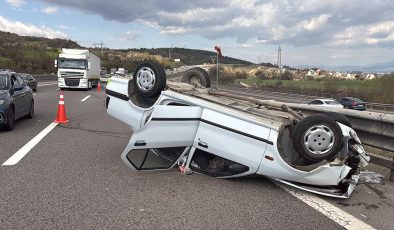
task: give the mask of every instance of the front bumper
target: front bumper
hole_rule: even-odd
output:
[[[276,181],[282,183],[295,188],[320,195],[336,198],[342,198],[344,199],[349,198],[352,193],[355,189],[357,185],[359,179],[359,175],[352,175],[351,179],[349,179],[345,181],[341,184],[337,186],[312,186],[288,181],[277,178],[270,178]]]
[[[85,89],[89,87],[88,81],[87,79],[71,78],[59,78],[58,81],[58,86],[61,88],[81,88]]]

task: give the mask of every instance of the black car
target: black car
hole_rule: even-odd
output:
[[[30,74],[21,73],[19,74],[21,77],[34,92],[37,91],[37,82],[35,78]]]
[[[13,130],[15,120],[24,117],[33,118],[34,114],[34,100],[32,91],[22,79],[18,74],[10,72],[0,72],[0,126],[7,130]]]
[[[343,97],[338,99],[337,98],[337,103],[338,102],[344,106],[344,108],[358,110],[362,110],[362,111],[366,110],[367,107],[365,102],[364,102],[360,99],[352,97]]]

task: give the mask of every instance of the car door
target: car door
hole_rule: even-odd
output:
[[[24,115],[24,92],[22,89],[23,86],[20,81],[17,80],[16,75],[13,75],[11,78],[12,94],[13,102],[15,109],[15,118],[17,119]]]
[[[126,148],[122,154],[122,160],[130,167],[135,170],[145,170],[168,169],[175,165],[180,157],[184,155],[189,150],[193,143],[199,125],[202,112],[202,108],[195,106],[186,106],[156,105],[153,110],[144,127],[134,132]]]
[[[201,117],[201,121],[195,138],[192,146],[199,152],[199,158],[204,157],[209,157],[208,169],[201,171],[201,165],[198,165],[198,161],[193,155],[192,162],[194,159],[197,163],[196,167],[191,164],[193,170],[220,177],[232,177],[243,176],[255,173],[258,169],[266,148],[267,144],[273,144],[269,139],[270,129],[266,127],[243,120],[221,113],[206,109],[204,109]],[[220,165],[224,168],[219,173],[215,175],[215,165]]]
[[[22,104],[21,113],[24,115],[28,114],[30,107],[32,95],[31,90],[19,75],[15,75],[16,79],[18,82],[21,88],[21,92]]]

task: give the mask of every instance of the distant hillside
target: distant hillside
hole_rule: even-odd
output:
[[[74,41],[61,39],[52,39],[24,36],[0,31],[0,68],[9,69],[18,72],[24,72],[36,74],[54,72],[54,60],[58,55],[62,48],[84,48]],[[101,65],[107,69],[114,68],[125,68],[132,72],[142,61],[149,59],[156,60],[162,64],[166,68],[174,68],[183,65],[195,65],[207,63],[212,63],[211,56],[215,58],[217,53],[207,51],[179,48],[172,48],[171,53],[172,59],[168,59],[168,48],[159,48],[157,49],[131,49],[123,50],[105,49],[101,50],[97,49],[92,49],[101,57]],[[225,57],[219,62],[227,64],[237,64],[248,65],[253,63],[233,58]],[[174,59],[180,59],[182,62],[175,62]]]
[[[211,63],[216,60],[216,54],[217,53],[203,50],[190,49],[182,48],[154,48],[150,49],[144,48],[139,49],[129,49],[126,51],[133,51],[137,52],[148,53],[152,55],[159,55],[163,57],[169,57],[169,52],[171,49],[171,59],[179,59],[186,65],[200,65],[206,63]],[[250,65],[254,63],[234,58],[224,56],[220,61],[221,63],[226,64],[233,64]]]
[[[16,35],[11,33],[0,31],[0,68],[11,69],[18,72],[41,73],[49,73],[54,71],[53,64],[54,66],[54,60],[58,54],[58,50],[63,47],[66,48],[79,48],[80,46],[75,41],[60,39],[51,39]]]

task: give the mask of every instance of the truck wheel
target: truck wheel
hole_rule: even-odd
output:
[[[347,127],[352,127],[351,120],[350,122],[349,118],[342,114],[337,113],[333,112],[330,112],[325,115],[331,118],[337,122],[342,123],[344,125],[349,126]]]
[[[329,160],[339,153],[342,145],[343,138],[341,130],[338,124],[331,118],[327,116],[323,115],[312,115],[314,116],[309,116],[303,119],[296,125],[293,137],[293,141],[295,149],[305,158],[313,162],[319,162],[323,160]]]
[[[211,84],[210,78],[207,72],[203,69],[198,67],[197,67],[187,70],[182,79],[182,82],[190,84],[198,83],[204,87],[208,88],[212,85]]]
[[[165,88],[166,84],[166,75],[163,67],[158,63],[154,61],[146,61],[137,67],[134,73],[133,81],[134,83],[136,92],[140,95],[146,97],[154,97],[160,94],[163,89]]]

